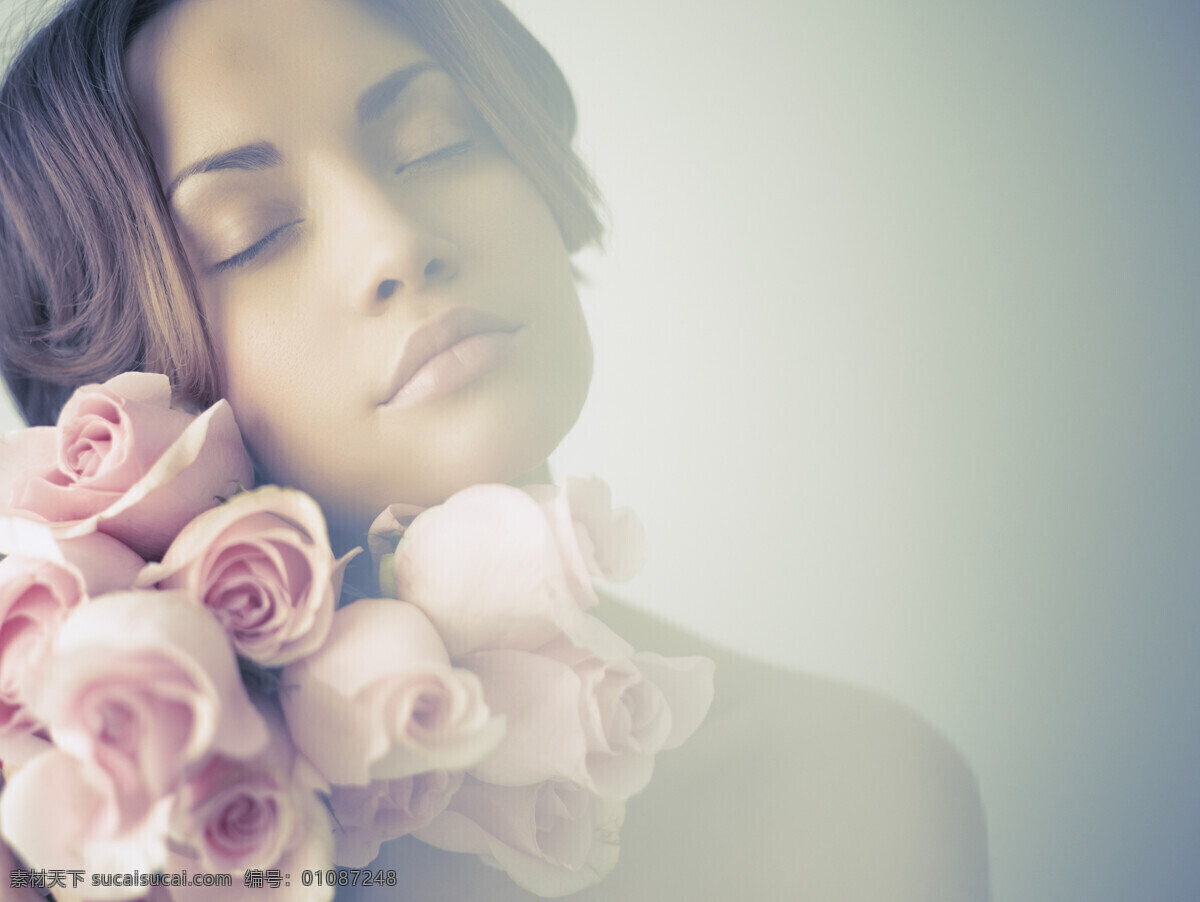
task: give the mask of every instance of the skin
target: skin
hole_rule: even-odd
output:
[[[186,178],[171,195],[171,208],[193,268],[216,343],[226,393],[267,479],[297,486],[313,494],[331,516],[333,529],[353,535],[387,502],[435,503],[472,482],[513,481],[538,468],[577,418],[591,376],[591,352],[563,243],[542,197],[498,148],[444,74],[424,72],[380,118],[364,126],[354,114],[363,93],[398,69],[429,60],[420,47],[352,2],[320,0],[185,0],[156,17],[136,38],[126,60],[127,75],[165,187],[194,160],[247,143],[270,142],[280,153],[279,165],[253,170],[227,169]],[[674,655],[707,654],[717,662],[717,698],[710,716],[688,744],[664,755],[653,782],[629,806],[619,865],[601,885],[572,898],[584,900],[787,898],[822,900],[978,900],[988,898],[985,828],[978,788],[958,751],[910,711],[869,691],[764,666],[608,600],[596,612],[636,646]],[[421,322],[457,304],[518,318],[523,324],[509,361],[458,391],[401,411],[379,409],[396,351]],[[449,855],[405,839],[388,845],[376,867],[398,869],[409,899],[529,900],[532,896],[469,857]],[[469,152],[404,169],[423,155],[469,139]],[[396,889],[340,891],[338,901],[398,898]],[[241,255],[268,234],[279,238],[251,260]]]
[[[563,239],[542,196],[505,154],[450,79],[420,47],[362,5],[321,0],[188,0],[159,13],[135,38],[125,60],[128,81],[192,269],[218,354],[224,391],[266,480],[300,487],[318,499],[336,532],[360,533],[388,502],[434,505],[470,483],[511,481],[540,466],[577,419],[591,378],[591,349]],[[415,329],[456,307],[470,307],[520,324],[504,362],[458,390],[399,409],[380,406],[389,396],[398,352]],[[241,146],[269,143],[276,155],[254,168],[223,168],[177,180],[195,161]],[[395,72],[430,64],[371,110],[365,122],[357,107]]]
[[[986,830],[978,786],[960,754],[924,721],[888,698],[844,683],[786,671],[751,660],[607,599],[593,611],[636,645],[676,656],[703,654],[716,661],[716,698],[704,723],[685,745],[660,755],[649,787],[629,801],[617,867],[598,885],[567,897],[572,902],[683,902],[693,900],[796,900],[802,902],[980,902],[989,898]],[[408,837],[387,845],[373,866],[402,873],[407,892],[399,896],[385,888],[339,892],[336,902],[457,902],[482,898],[494,902],[530,902],[535,898],[499,872],[465,856],[433,850]]]

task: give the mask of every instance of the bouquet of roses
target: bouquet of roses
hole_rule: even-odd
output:
[[[700,724],[712,700],[712,662],[639,652],[587,612],[598,600],[591,580],[627,578],[641,560],[641,529],[631,513],[612,510],[606,488],[596,480],[568,480],[564,487],[476,485],[427,510],[393,503],[378,517],[368,537],[384,598],[360,598],[338,609],[347,555],[336,559],[317,503],[297,490],[253,484],[253,470],[227,402],[195,415],[171,408],[170,386],[164,376],[131,372],[75,392],[55,426],[23,429],[0,439],[0,813],[0,836],[25,864],[0,877],[9,886],[49,885],[58,900],[262,899],[329,900],[335,892],[332,867],[366,868],[386,841],[408,834],[442,849],[478,854],[538,895],[564,895],[596,882],[614,866],[625,800],[647,786],[657,753],[682,743]],[[216,889],[195,877],[223,873],[235,878]]]

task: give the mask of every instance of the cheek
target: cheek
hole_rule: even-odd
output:
[[[324,288],[310,280],[305,293],[296,267],[272,266],[235,279],[236,290],[214,291],[203,304],[210,313],[225,392],[237,412],[244,410],[258,414],[290,404],[296,395],[305,396],[328,381],[330,359],[336,351],[330,340],[340,333],[320,318],[321,308],[316,302]]]
[[[319,394],[322,386],[328,387],[330,374],[321,370],[320,365],[329,355],[313,352],[304,317],[291,317],[234,303],[223,306],[225,311],[216,322],[214,331],[224,394],[229,401],[244,438],[256,460],[273,478],[290,468],[283,467],[287,449],[306,439],[311,441],[316,411],[330,409]]]
[[[509,296],[528,313],[530,321],[540,330],[538,356],[549,369],[541,373],[544,380],[583,382],[585,391],[591,375],[592,348],[578,296],[569,256],[551,212],[534,186],[522,177],[512,176],[497,186],[490,216],[481,217],[482,242],[488,247],[495,283],[513,286]]]
[[[221,324],[220,359],[224,390],[240,422],[245,419],[244,429],[255,428],[259,421],[278,411],[282,402],[285,408],[290,392],[280,392],[278,386],[289,381],[290,362],[286,342],[273,339],[286,337],[277,330],[269,331],[254,322],[253,317],[224,317]],[[276,403],[272,404],[269,397],[273,392]]]

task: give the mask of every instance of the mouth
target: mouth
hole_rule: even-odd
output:
[[[448,394],[486,374],[509,357],[515,340],[515,334],[525,324],[472,308],[456,307],[421,324],[405,340],[395,361],[385,396],[377,406],[386,409],[405,408]]]

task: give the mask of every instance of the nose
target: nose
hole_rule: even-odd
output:
[[[433,286],[453,280],[457,274],[457,250],[452,243],[428,231],[417,223],[403,221],[399,216],[390,227],[374,229],[365,253],[359,256],[363,261],[358,283],[352,290],[351,301],[358,311],[367,315],[375,315],[385,310],[390,300],[414,296]]]
[[[420,258],[428,258],[422,267],[418,258],[412,265],[395,266],[387,262],[377,269],[378,275],[368,276],[367,292],[375,284],[373,301],[383,301],[390,298],[399,291],[415,292],[423,289],[428,283],[452,278],[457,273],[450,259],[452,255],[447,253],[437,253],[432,251],[428,253],[415,255]],[[412,274],[400,279],[392,277],[387,274],[394,270],[398,272],[411,269]],[[379,278],[378,284],[374,283]]]
[[[452,281],[458,274],[459,250],[455,243],[437,232],[419,211],[406,210],[377,184],[369,180],[348,191],[343,185],[342,203],[344,230],[341,245],[349,275],[346,286],[351,307],[363,315],[378,315],[388,308],[389,304]]]

